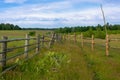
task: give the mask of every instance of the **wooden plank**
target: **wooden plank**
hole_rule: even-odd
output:
[[[84,46],[83,43],[84,45],[83,35],[81,32],[81,44],[82,48]]]
[[[109,56],[109,35],[106,35],[106,56]]]
[[[5,69],[6,65],[6,56],[7,50],[6,52],[7,48],[7,42],[3,42],[1,45],[1,52],[2,50],[1,59],[2,60],[1,63],[2,71]],[[5,36],[2,37],[3,40],[7,40],[9,38]]]
[[[38,33],[36,41],[37,44],[36,45],[36,53],[39,53],[40,47],[40,35]]]
[[[53,32],[52,37],[50,41],[49,46],[50,47],[53,45],[54,41],[55,32],[54,34]]]
[[[92,35],[92,41],[91,48],[93,52],[94,50],[94,43],[95,45],[94,39],[94,35]]]
[[[27,60],[28,56],[28,52],[29,48],[28,50],[29,40],[29,36],[30,35],[26,34],[25,47],[25,51],[24,49],[25,53],[25,57]]]

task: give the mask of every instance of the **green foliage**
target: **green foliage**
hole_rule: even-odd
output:
[[[95,33],[95,37],[98,38],[105,39],[106,35],[105,31],[102,31],[100,27],[97,27],[97,31]]]
[[[94,33],[91,27],[87,32],[84,33],[84,36],[87,37],[91,37]]]
[[[16,64],[17,62],[20,67],[20,71],[24,72],[22,71],[29,72],[35,72],[39,74],[44,75],[48,73],[52,72],[56,71],[55,72],[59,70],[62,66],[68,64],[70,61],[68,57],[68,56],[63,53],[47,52],[49,53],[46,53],[38,62],[37,60],[35,64],[33,63],[30,62],[32,61],[25,62],[25,63],[22,61],[18,59],[16,60]]]
[[[52,71],[56,71],[62,67],[62,65],[69,63],[69,59],[68,58],[65,54],[61,53],[49,52],[39,61],[38,62],[35,66],[36,67],[36,71],[42,73],[40,74],[48,73]]]
[[[106,35],[106,33],[102,31],[99,31],[95,33],[95,37],[98,38],[105,39]]]
[[[15,25],[7,23],[6,24],[2,23],[0,25],[0,30],[21,30],[21,28],[17,25]]]
[[[31,36],[35,36],[36,32],[34,31],[30,31],[29,34]]]
[[[105,26],[103,26],[99,24],[97,26],[73,26],[73,27],[64,27],[64,28],[59,28],[54,31],[58,33],[78,33],[78,32],[81,33],[81,32],[84,33],[84,34],[86,37],[90,37],[92,34],[96,34],[97,33],[96,37],[98,37],[98,38],[104,38],[104,33],[103,32],[100,32],[100,31],[104,31],[105,30]],[[107,31],[109,31],[109,34],[114,33],[114,34],[117,34],[120,33],[120,25],[111,25],[109,23],[107,23]],[[98,33],[96,31],[99,31]],[[101,30],[99,31],[99,30]],[[94,33],[94,32],[96,32]],[[101,34],[101,35],[100,34]]]
[[[120,64],[119,60],[120,56],[119,56],[120,54],[116,54],[119,53],[119,48],[118,50],[116,49],[111,49],[110,51],[110,55],[109,57],[105,56],[105,52],[103,47],[97,45],[95,48],[95,49],[92,53],[89,45],[85,45],[83,49],[81,50],[83,50],[83,54],[85,55],[84,57],[87,63],[88,67],[88,69],[89,67],[92,72],[93,70],[93,80],[118,80],[120,79],[119,74],[120,74],[120,70],[119,66],[120,66],[119,62]],[[115,74],[117,75],[114,75]]]
[[[42,53],[44,52],[41,52],[42,54],[36,56],[25,62],[21,61],[18,59],[16,59],[16,63],[20,64],[15,68],[17,69],[13,70],[12,70],[6,73],[4,78],[4,76],[2,76],[1,75],[0,80],[120,80],[120,76],[119,78],[120,72],[120,58],[119,49],[114,49],[110,48],[110,55],[109,57],[105,56],[105,47],[102,47],[96,44],[95,43],[95,47],[94,51],[91,51],[91,45],[85,44],[84,43],[84,48],[82,48],[79,42],[75,43],[69,42],[69,40],[65,42],[63,43],[65,44],[55,44],[53,48],[50,49],[50,52],[45,52],[45,54]],[[99,42],[100,44],[102,43],[100,42]],[[46,50],[47,49],[43,50],[46,51]]]
[[[94,32],[90,26],[89,30],[83,33],[84,35],[84,37],[92,37],[90,36],[94,35],[96,39],[97,38],[105,39],[106,35],[104,30],[103,32],[100,27],[100,26],[96,28],[98,30],[95,31]]]

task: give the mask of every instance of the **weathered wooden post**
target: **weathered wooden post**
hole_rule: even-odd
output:
[[[84,45],[83,34],[81,32],[81,45],[83,48]]]
[[[4,42],[1,44],[1,52],[2,50],[1,57],[1,61],[2,59],[1,64],[2,70],[3,72],[6,66],[6,59],[7,53],[6,55],[7,51],[7,41],[5,41],[9,38],[5,36],[2,37],[2,38]]]
[[[30,39],[28,34],[26,34],[25,47],[24,52],[25,50],[25,55],[24,53],[26,60],[28,57],[28,52],[29,48],[28,50],[29,43],[29,39]]]
[[[37,42],[36,47],[36,53],[39,53],[40,47],[40,35],[38,33],[36,40],[36,44]]]
[[[53,46],[54,40],[55,33],[53,33],[52,36],[51,40],[50,41],[49,46],[50,48],[52,44]]]
[[[106,56],[109,56],[109,36],[110,35],[106,34]]]
[[[94,51],[94,43],[95,45],[94,39],[94,35],[92,35],[92,40],[91,44],[92,42],[91,47],[92,51]]]
[[[56,42],[59,42],[59,35],[57,34],[55,34]]]

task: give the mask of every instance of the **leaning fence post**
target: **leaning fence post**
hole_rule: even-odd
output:
[[[40,35],[38,33],[36,40],[36,53],[39,53],[40,47]]]
[[[52,36],[51,41],[50,39],[49,47],[51,47],[52,43],[53,45],[55,33],[53,33]]]
[[[83,34],[81,32],[81,45],[83,48],[83,42],[84,44],[83,38]]]
[[[2,71],[5,69],[6,65],[6,57],[7,53],[6,55],[7,51],[7,41],[5,41],[9,38],[5,36],[2,37],[2,38],[4,42],[1,44],[1,52],[2,50],[1,59],[2,60],[1,63]]]
[[[109,56],[109,35],[106,34],[106,56]]]
[[[91,48],[93,52],[94,50],[94,42],[95,44],[94,39],[94,35],[92,35],[92,41]]]
[[[24,49],[25,53],[24,56],[25,54],[25,58],[28,58],[28,52],[29,48],[28,50],[29,42],[29,36],[30,35],[26,34],[25,47],[25,51]]]

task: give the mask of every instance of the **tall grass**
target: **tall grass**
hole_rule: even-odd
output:
[[[52,48],[49,50],[42,50],[41,54],[33,58],[26,62],[18,61],[19,65],[19,66],[16,67],[16,69],[10,71],[5,74],[1,77],[1,80],[19,80],[37,80],[82,80],[92,80],[92,75],[90,71],[89,70],[86,65],[87,65],[84,59],[79,50],[80,48],[73,43],[71,44],[67,43],[57,44]]]
[[[67,41],[62,42],[59,44],[55,43],[53,47],[49,49],[45,49],[45,48],[40,50],[40,54],[39,54],[36,56],[25,62],[21,60],[16,60],[16,63],[20,64],[14,69],[8,72],[0,77],[0,80],[119,80],[120,78],[120,57],[119,50],[114,49],[110,49],[110,56],[108,57],[105,56],[105,48],[97,45],[95,45],[95,50],[93,51],[92,52],[89,44],[85,44],[83,48],[81,47],[81,43],[78,42],[76,43],[72,41],[67,40]]]
[[[83,54],[88,66],[88,68],[90,68],[94,74],[94,80],[118,80],[120,79],[119,75],[120,77],[120,69],[119,65],[120,67],[120,62],[119,58],[120,58],[119,50],[117,50],[111,49],[110,52],[110,56],[108,57],[105,56],[105,51],[103,47],[96,46],[95,49],[95,51],[91,51],[89,47],[91,47],[86,45],[81,51],[83,52]]]

